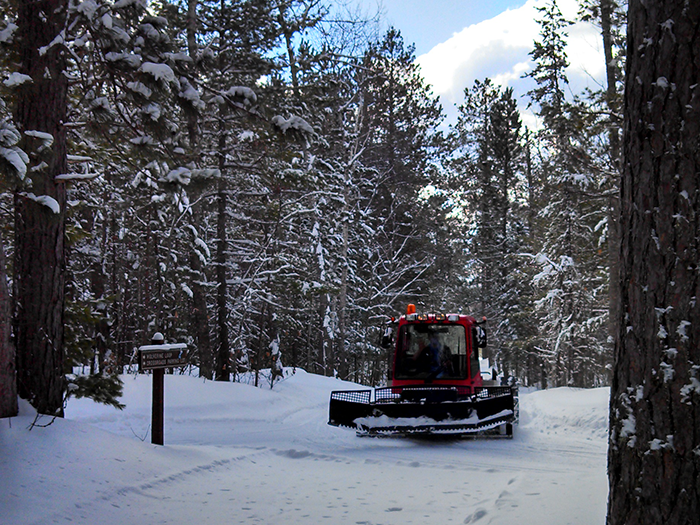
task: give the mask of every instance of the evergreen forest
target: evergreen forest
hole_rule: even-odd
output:
[[[329,0],[43,0],[39,2],[0,1],[0,271],[1,343],[14,345],[18,393],[40,405],[37,366],[61,371],[51,386],[61,397],[42,408],[58,413],[67,394],[97,384],[71,375],[109,379],[135,363],[135,350],[161,331],[168,342],[188,343],[190,367],[206,379],[229,381],[245,376],[272,383],[283,365],[374,386],[386,383],[391,355],[379,343],[387,321],[414,303],[419,311],[458,312],[485,319],[490,343],[484,354],[496,368],[526,386],[609,386],[612,375],[611,319],[616,317],[618,250],[620,115],[625,55],[625,5],[614,0],[582,0],[578,17],[599,27],[607,74],[599,90],[573,93],[567,82],[567,21],[553,0],[539,8],[540,37],[532,45],[528,103],[541,125],[532,130],[524,126],[513,90],[484,77],[465,87],[456,123],[447,125],[441,104],[421,75],[412,45],[404,41],[399,28],[382,29],[382,20]],[[39,271],[44,289],[31,290]]]

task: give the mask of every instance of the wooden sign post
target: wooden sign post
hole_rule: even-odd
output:
[[[185,365],[189,362],[185,356],[187,347],[186,343],[168,344],[157,344],[157,341],[163,341],[162,335],[156,334],[153,340],[155,344],[140,346],[139,351],[139,371],[153,370],[152,401],[152,423],[151,428],[152,444],[164,445],[163,429],[164,424],[164,373],[166,368],[172,368]]]

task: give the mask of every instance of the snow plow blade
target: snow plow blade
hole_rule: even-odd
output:
[[[512,436],[512,426],[517,420],[517,390],[508,386],[470,388],[462,386],[433,385],[410,387],[389,387],[372,390],[350,391],[335,391],[330,394],[329,425],[353,428],[362,434],[377,435],[435,433],[475,434],[502,427],[508,437]]]

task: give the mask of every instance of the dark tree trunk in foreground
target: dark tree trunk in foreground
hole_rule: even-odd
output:
[[[15,193],[15,315],[14,322],[17,358],[17,376],[19,396],[29,400],[41,414],[63,415],[64,372],[63,367],[65,256],[64,252],[66,195],[64,184],[56,184],[55,177],[66,172],[66,134],[67,80],[64,74],[63,48],[60,44],[51,46],[42,54],[38,50],[52,43],[65,27],[67,1],[62,0],[19,2],[16,36],[20,62],[20,72],[31,77],[33,82],[22,85],[18,92],[14,118],[24,135],[21,145],[30,156],[32,166],[45,161],[46,168],[31,171],[32,187]],[[51,135],[54,141],[49,147],[44,135],[26,134],[34,131]]]
[[[621,188],[621,224],[620,309],[610,410],[609,476],[610,486],[608,524],[696,524],[700,515],[700,305],[697,301],[700,293],[700,87],[700,2],[679,0],[648,2],[629,1],[628,53],[623,150],[623,174]]]
[[[3,248],[0,244],[0,418],[12,417],[18,413],[15,365],[15,350],[10,337],[10,298],[7,284],[5,266],[5,256]]]

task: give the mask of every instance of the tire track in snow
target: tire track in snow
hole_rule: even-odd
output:
[[[197,464],[179,471],[172,472],[163,476],[149,476],[149,480],[130,485],[115,487],[107,485],[91,497],[73,501],[67,506],[31,523],[30,525],[43,525],[48,522],[69,521],[93,525],[95,521],[95,515],[91,513],[91,509],[102,509],[105,503],[116,509],[124,508],[124,501],[136,496],[149,500],[156,500],[160,498],[150,492],[162,490],[175,484],[187,484],[193,478],[199,476],[208,476],[216,472],[247,461],[254,462],[256,457],[269,453],[265,448],[232,457],[215,459],[209,462]],[[183,447],[183,460],[187,460],[187,447]]]

